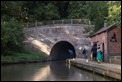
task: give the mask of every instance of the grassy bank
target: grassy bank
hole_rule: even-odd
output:
[[[5,55],[1,55],[1,64],[5,64],[14,63],[20,63],[33,62],[41,61],[47,58],[47,56],[42,53],[39,53],[31,51],[25,51],[21,52],[9,52],[9,53]]]

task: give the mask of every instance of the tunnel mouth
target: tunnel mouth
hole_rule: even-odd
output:
[[[50,60],[65,60],[71,58],[75,58],[76,56],[75,49],[72,44],[67,41],[59,41],[61,42],[57,42],[52,48],[50,54]]]

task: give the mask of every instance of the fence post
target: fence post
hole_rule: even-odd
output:
[[[64,21],[62,18],[62,25]]]
[[[89,19],[89,25],[91,25],[91,21]]]
[[[81,24],[81,19],[79,19],[79,24]]]
[[[71,24],[74,24],[72,22],[72,18],[71,20]]]
[[[37,20],[35,23],[35,27],[37,27]]]
[[[54,21],[53,19],[53,23],[54,25]]]
[[[89,26],[91,29],[91,21],[89,19]]]
[[[28,21],[27,23],[27,29],[28,27]]]

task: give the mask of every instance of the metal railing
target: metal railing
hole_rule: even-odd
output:
[[[64,19],[62,20],[52,20],[48,21],[34,22],[28,23],[24,23],[23,26],[28,28],[29,27],[35,27],[44,25],[48,25],[61,24],[78,24],[91,25],[91,21],[88,19]]]

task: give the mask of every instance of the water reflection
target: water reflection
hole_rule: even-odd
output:
[[[58,80],[62,80],[65,79],[66,80],[67,79],[69,75],[69,71],[71,70],[67,69],[69,68],[65,66],[67,65],[63,64],[66,62],[61,63],[63,62],[59,61],[57,62],[50,62],[51,75]]]
[[[50,70],[49,65],[46,66],[40,69],[36,72],[35,73],[32,78],[33,81],[42,81],[46,79],[46,76],[47,78],[50,73]]]
[[[57,61],[57,62],[40,63],[30,64],[21,64],[17,65],[3,66],[1,68],[1,80],[4,81],[108,81],[113,79],[103,77],[103,76],[98,75],[94,73],[93,73],[83,70],[77,68],[69,65],[70,64],[66,64],[66,63],[61,61]]]

